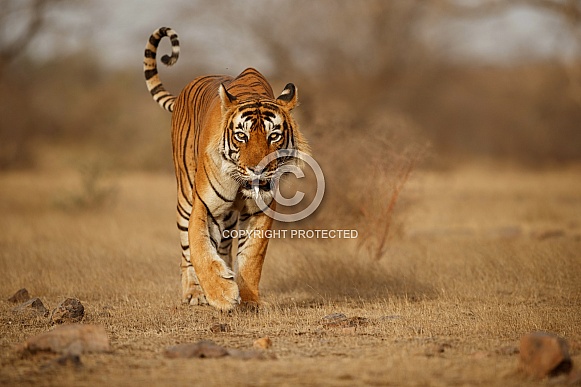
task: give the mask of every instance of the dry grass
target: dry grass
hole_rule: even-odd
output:
[[[75,173],[5,173],[0,176],[0,296],[5,299],[23,286],[52,309],[64,297],[78,297],[86,307],[86,323],[104,324],[112,342],[113,353],[82,356],[83,367],[57,366],[49,355],[20,358],[13,347],[32,335],[51,328],[45,319],[31,319],[11,312],[12,305],[0,300],[0,384],[13,385],[227,385],[470,385],[520,386],[527,381],[516,371],[517,357],[500,350],[507,346],[516,346],[520,335],[535,330],[549,330],[569,339],[575,363],[581,362],[581,264],[581,174],[579,168],[533,172],[473,167],[445,172],[415,172],[400,195],[411,204],[396,214],[400,232],[391,235],[385,254],[378,261],[357,247],[356,241],[273,239],[264,272],[262,287],[268,306],[257,312],[239,311],[227,315],[206,307],[185,307],[179,304],[179,248],[174,218],[174,183],[172,175],[136,174],[103,178],[102,187],[115,187],[114,203],[65,210],[54,201],[69,192],[84,192]],[[248,349],[256,338],[270,335],[278,361],[224,359],[173,360],[162,357],[163,348],[176,343],[210,339],[225,346]],[[335,311],[369,319],[369,324],[353,330],[325,329],[320,325],[320,318]],[[211,333],[208,327],[217,322],[230,324],[231,332]]]

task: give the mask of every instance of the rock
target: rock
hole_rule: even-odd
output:
[[[222,323],[215,323],[210,327],[210,331],[213,333],[217,333],[230,332],[231,330],[230,326],[228,324]]]
[[[507,346],[504,346],[496,349],[495,352],[496,354],[510,356],[514,355],[519,354],[519,348],[515,346],[509,346],[511,345]]]
[[[545,377],[553,377],[565,373],[569,373],[572,368],[572,362],[569,354],[567,342],[562,338],[550,333],[542,332],[536,332],[523,336],[520,341],[520,368],[528,375],[541,379]]]
[[[448,343],[432,343],[425,348],[425,355],[429,357],[440,355],[444,353],[447,349],[452,348],[452,345]]]
[[[187,343],[179,344],[166,348],[164,355],[169,358],[216,358],[226,356],[228,355],[228,349],[218,345],[211,341],[200,341],[196,343]]]
[[[335,328],[337,327],[344,328],[362,326],[368,325],[369,321],[367,318],[361,317],[353,317],[349,318],[345,315],[341,313],[335,313],[328,315],[321,318],[321,323],[323,326],[323,328]]]
[[[345,326],[345,325],[348,320],[347,316],[345,314],[341,313],[332,313],[321,318],[321,322],[324,328],[332,327]]]
[[[14,303],[22,303],[27,301],[31,298],[26,288],[22,288],[17,291],[14,295],[9,298],[8,299],[9,302]]]
[[[218,345],[211,341],[207,341],[203,340],[196,343],[187,343],[179,344],[166,348],[164,352],[164,355],[169,358],[219,358],[228,356],[234,358],[246,360],[251,359],[276,359],[275,355],[262,351],[256,351],[252,350],[248,351],[235,349],[229,349],[222,346]]]
[[[254,341],[253,346],[254,348],[259,349],[265,350],[271,348],[272,346],[272,340],[267,336],[265,336]]]
[[[66,354],[56,359],[56,363],[61,366],[72,365],[76,367],[78,367],[82,366],[82,363],[79,355],[75,354]]]
[[[84,307],[79,300],[72,298],[68,298],[63,301],[52,311],[51,321],[56,324],[69,323],[74,323],[79,322],[83,319],[84,315]]]
[[[94,352],[106,352],[110,351],[110,346],[108,337],[104,327],[93,325],[70,324],[57,327],[51,331],[40,334],[29,339],[24,343],[21,349],[22,352],[35,353],[41,351],[46,351],[68,355],[79,355],[83,353]]]
[[[544,240],[552,238],[562,237],[566,235],[565,231],[561,229],[550,229],[546,230],[539,230],[535,231],[532,233],[532,237],[538,240]]]
[[[13,308],[13,312],[33,312],[44,317],[48,317],[49,311],[45,307],[42,302],[39,298],[33,298]]]

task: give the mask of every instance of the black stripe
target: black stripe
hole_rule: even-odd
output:
[[[169,29],[170,31],[170,28],[166,27],[161,27],[159,30],[159,32],[162,37],[164,36],[168,36],[167,33]]]
[[[227,215],[228,216],[224,217],[224,221],[226,222],[231,219],[231,218],[234,214],[234,211],[230,211]]]
[[[207,214],[215,225],[219,226],[218,222],[216,220],[209,209],[209,208],[203,200],[196,189],[195,192],[197,197],[202,203],[206,209]]]
[[[261,210],[259,210],[255,212],[250,214],[245,214],[241,215],[239,219],[240,219],[241,222],[245,222],[247,220],[251,217],[259,214],[264,212]]]
[[[175,100],[175,97],[169,99],[163,103],[163,108],[171,112],[173,112],[173,105],[172,105]],[[167,106],[170,105],[172,106]]]
[[[254,110],[262,106],[263,105],[259,102],[251,102],[246,105],[240,107],[239,111],[242,111],[250,109],[254,109]]]
[[[238,240],[238,248],[239,252],[240,250],[244,245],[247,241],[248,240],[248,236],[246,236],[243,238]]]
[[[144,73],[146,80],[148,80],[152,78],[158,74],[158,72],[156,68],[144,71]],[[153,95],[153,90],[157,89],[155,87],[151,92]],[[159,86],[161,86],[160,84]]]
[[[178,223],[177,222],[177,226],[180,231],[188,232],[188,227],[182,226]]]
[[[146,49],[144,54],[145,58],[149,58],[154,59],[156,58],[156,52],[153,51],[149,49]]]
[[[214,248],[215,249],[217,250],[218,248],[218,244],[216,240],[210,235],[209,236],[210,241]]]
[[[157,48],[158,44],[159,44],[160,38],[155,37],[155,35],[151,35],[149,39],[149,43],[153,45],[153,46]]]
[[[187,264],[186,267],[192,267],[193,265],[191,263],[190,258],[189,258],[185,255],[185,251],[182,251],[182,257],[186,260]]]
[[[182,250],[185,251],[189,249],[189,245],[183,246],[185,245],[181,245]]]
[[[235,200],[233,199],[228,199],[221,194],[216,188],[213,184],[206,168],[205,163],[203,166],[204,170],[204,172],[211,187],[219,198],[224,201],[227,202],[232,202]]]
[[[222,242],[227,241],[231,241],[233,238],[230,233],[228,237],[222,237]]]
[[[153,95],[155,101],[159,103],[162,99],[168,97],[172,97],[172,95],[163,88],[163,85],[161,88],[162,90],[157,92],[155,95]],[[160,85],[161,87],[161,84]]]
[[[188,220],[190,219],[190,215],[178,202],[177,209],[177,210],[180,216],[185,219]]]
[[[232,243],[232,237],[228,237],[230,238],[222,238],[220,245],[220,249],[228,249],[231,247]]]

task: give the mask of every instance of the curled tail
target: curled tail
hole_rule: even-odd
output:
[[[154,31],[150,37],[145,49],[144,58],[144,73],[147,87],[155,101],[164,109],[172,113],[176,97],[165,89],[158,75],[156,59],[157,49],[162,38],[168,36],[171,42],[172,50],[171,56],[165,55],[160,59],[166,66],[171,66],[177,62],[179,55],[179,42],[177,33],[170,28],[162,27]]]

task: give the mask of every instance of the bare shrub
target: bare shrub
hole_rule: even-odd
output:
[[[61,193],[54,201],[56,207],[67,211],[78,210],[100,209],[114,204],[118,193],[119,188],[114,184],[105,182],[106,168],[103,164],[93,162],[91,163],[83,163],[77,169],[80,185],[78,189],[74,191]]]
[[[362,215],[360,238],[358,242],[359,246],[365,249],[374,260],[378,260],[382,258],[387,250],[387,245],[394,218],[396,206],[400,199],[400,195],[411,174],[424,155],[425,148],[415,148],[409,147],[392,156],[393,160],[387,165],[385,157],[380,154],[371,156],[371,175],[367,177],[369,181],[366,186],[371,187],[374,192],[368,200],[361,200],[360,211]]]

